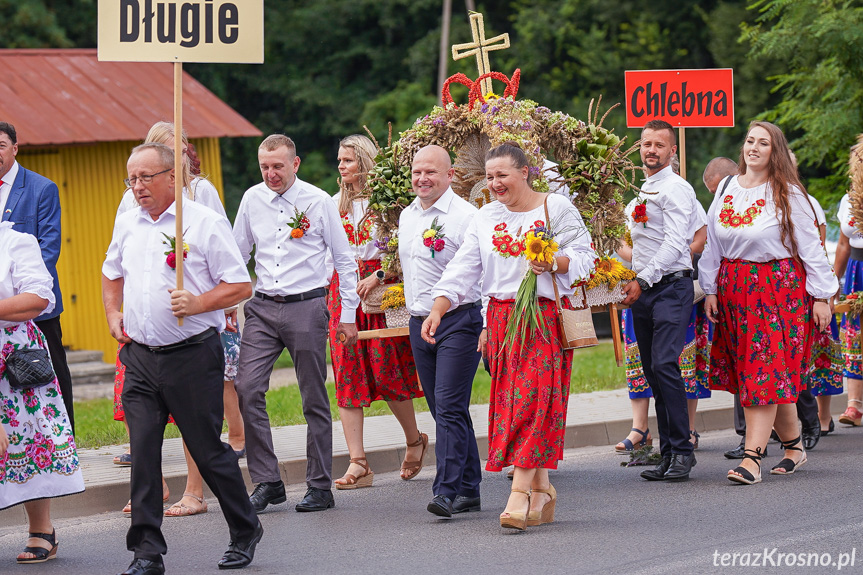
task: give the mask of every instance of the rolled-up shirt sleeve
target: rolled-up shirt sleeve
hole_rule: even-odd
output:
[[[209,266],[211,278],[216,282],[235,283],[247,283],[251,282],[249,273],[233,235],[229,222],[225,217],[214,219],[209,231],[207,244],[208,256],[206,260]]]
[[[465,302],[465,294],[469,293],[471,289],[482,281],[483,273],[482,260],[478,238],[478,217],[474,216],[471,220],[464,235],[463,241],[453,258],[448,264],[441,277],[432,290],[432,298],[446,297],[453,308],[469,302]]]
[[[325,223],[322,233],[326,245],[331,251],[335,269],[339,275],[339,290],[341,298],[341,323],[356,323],[356,311],[360,304],[360,298],[356,291],[358,266],[354,258],[340,219],[338,211],[332,201],[326,201],[322,206]]]

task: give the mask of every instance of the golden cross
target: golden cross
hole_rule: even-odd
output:
[[[472,32],[473,42],[454,45],[452,47],[452,58],[457,60],[472,56],[476,57],[479,74],[481,76],[491,71],[487,52],[498,50],[508,49],[510,45],[509,35],[505,33],[489,39],[485,39],[484,20],[482,13],[472,13],[469,18]],[[481,84],[482,94],[486,96],[492,89],[491,79],[484,79]]]

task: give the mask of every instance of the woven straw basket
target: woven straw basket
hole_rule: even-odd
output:
[[[368,315],[371,314],[380,314],[385,312],[380,308],[384,293],[390,286],[388,285],[379,285],[372,288],[367,298],[361,301],[361,307],[363,312]]]
[[[408,327],[410,318],[410,314],[405,306],[397,308],[384,310],[387,328],[395,328]]]

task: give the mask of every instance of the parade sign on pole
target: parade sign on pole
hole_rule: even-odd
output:
[[[625,71],[625,95],[627,128],[641,128],[650,120],[663,120],[679,129],[679,156],[681,167],[681,176],[686,177],[685,132],[686,127],[734,127],[734,94],[732,69],[690,69],[678,70]]]
[[[98,0],[98,61],[150,62],[174,62],[174,128],[176,225],[175,229],[176,289],[183,289],[183,177],[182,62],[215,63],[264,63],[264,13],[263,0],[187,0],[183,1],[147,0]],[[182,318],[178,318],[178,325],[184,324]]]
[[[734,127],[733,69],[704,69],[700,70],[671,70],[625,71],[625,83],[627,128],[640,128],[650,120],[663,120],[675,127]]]
[[[100,61],[191,62],[206,63],[264,63],[264,13],[263,0],[186,0],[182,1],[148,0],[98,0],[98,57]]]

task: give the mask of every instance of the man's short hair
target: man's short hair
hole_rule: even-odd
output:
[[[131,152],[130,157],[135,154],[141,152],[151,149],[156,151],[159,155],[159,158],[163,168],[168,169],[174,168],[174,150],[170,147],[164,144],[152,142],[153,143],[146,143],[136,146]]]
[[[717,178],[723,179],[728,176],[738,174],[738,164],[729,158],[725,157],[716,157],[709,161],[705,168],[702,179],[705,185],[708,186],[708,182]]]
[[[271,152],[276,150],[283,146],[287,147],[289,151],[292,155],[296,156],[296,146],[292,139],[282,134],[273,134],[264,139],[258,149]]]
[[[0,122],[0,133],[4,133],[8,136],[14,146],[17,144],[17,133],[15,128],[12,124],[5,122]]]
[[[671,140],[671,145],[676,147],[677,143],[676,134],[672,125],[662,120],[651,120],[646,123],[643,128],[642,132],[647,129],[656,131],[663,130],[667,130],[670,132]]]

